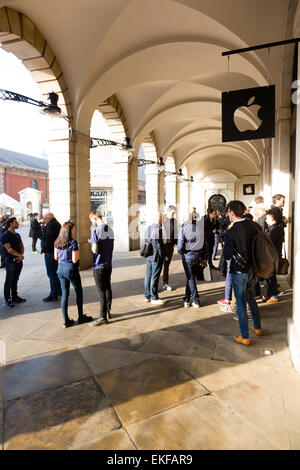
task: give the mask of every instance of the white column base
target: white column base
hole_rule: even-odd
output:
[[[294,322],[293,318],[289,318],[288,321],[288,343],[292,362],[294,367],[297,372],[300,372],[300,335]]]

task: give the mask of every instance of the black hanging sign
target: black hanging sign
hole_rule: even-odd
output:
[[[225,142],[271,138],[275,137],[275,84],[269,86],[252,88],[222,93],[222,141]],[[254,118],[252,124],[246,117]],[[243,118],[243,111],[245,117]]]
[[[254,195],[255,193],[255,184],[243,184],[243,195]]]

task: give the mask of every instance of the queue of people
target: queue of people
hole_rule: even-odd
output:
[[[158,296],[160,275],[163,270],[163,290],[172,290],[169,273],[175,245],[181,257],[186,279],[186,286],[183,301],[183,307],[200,308],[200,300],[197,288],[197,279],[203,279],[203,269],[214,268],[213,262],[218,244],[221,243],[222,253],[220,265],[226,278],[225,287],[225,298],[218,302],[228,313],[231,302],[234,294],[236,305],[236,318],[239,322],[241,336],[234,336],[234,341],[247,346],[250,344],[248,322],[250,317],[253,321],[252,331],[259,336],[263,335],[258,307],[256,301],[257,287],[250,273],[253,262],[252,241],[261,227],[263,217],[263,227],[276,249],[280,259],[284,240],[284,228],[287,222],[283,216],[284,196],[276,195],[273,199],[273,206],[258,217],[248,218],[249,211],[241,201],[229,201],[222,217],[210,207],[206,216],[200,217],[195,208],[187,216],[180,228],[176,219],[176,207],[172,205],[168,207],[166,214],[158,213],[157,218],[145,231],[145,243],[150,247],[146,256],[146,273],[144,283],[144,300],[155,306],[162,306],[166,302]],[[112,297],[111,279],[114,244],[114,233],[104,220],[103,215],[96,211],[92,211],[89,216],[92,227],[90,243],[93,256],[93,275],[99,298],[99,317],[95,319],[83,313],[83,292],[79,270],[80,256],[78,243],[75,238],[76,227],[72,221],[67,221],[61,226],[52,213],[47,213],[41,221],[36,213],[31,219],[32,252],[35,254],[37,238],[41,239],[41,248],[50,285],[50,294],[42,301],[47,302],[57,301],[60,296],[64,327],[68,328],[76,323],[68,316],[68,304],[70,285],[75,289],[78,314],[77,324],[87,323],[91,326],[107,325],[111,317]],[[5,230],[0,239],[6,270],[6,278],[4,288],[4,296],[6,305],[11,308],[15,304],[27,301],[18,295],[17,285],[23,265],[24,247],[20,236],[16,231],[19,225],[15,216],[6,220]],[[267,291],[263,300],[269,303],[278,302],[278,290],[275,270],[269,278],[264,280]]]

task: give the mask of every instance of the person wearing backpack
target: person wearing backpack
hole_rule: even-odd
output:
[[[248,219],[242,218],[246,208],[242,201],[234,200],[227,203],[226,210],[232,223],[231,229],[227,231],[224,237],[224,256],[226,260],[230,260],[230,270],[232,285],[236,299],[238,316],[241,336],[234,336],[233,339],[238,343],[246,346],[250,345],[247,309],[247,300],[249,304],[253,320],[253,325],[250,329],[258,336],[262,336],[263,332],[261,326],[259,310],[254,295],[254,284],[251,275],[251,269],[253,265],[253,241],[256,237],[258,230],[257,224]]]

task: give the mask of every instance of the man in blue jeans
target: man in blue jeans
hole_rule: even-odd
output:
[[[228,213],[232,226],[226,233],[224,239],[224,256],[226,260],[231,260],[230,265],[230,270],[232,285],[236,299],[238,316],[241,335],[232,337],[238,343],[246,346],[250,345],[248,320],[247,309],[247,300],[249,304],[254,324],[250,329],[258,336],[264,335],[261,327],[259,310],[254,295],[254,285],[249,275],[252,264],[252,242],[259,228],[256,224],[249,219],[242,218],[246,208],[242,201],[235,200],[228,203],[226,207],[226,212]]]
[[[182,260],[187,280],[184,301],[184,307],[190,307],[192,298],[192,307],[196,308],[200,307],[199,295],[197,290],[196,279],[196,274],[200,264],[205,265],[209,255],[208,245],[204,230],[204,218],[200,219],[196,219],[191,216],[187,216],[189,217],[181,227],[178,239],[178,251],[182,256]]]
[[[60,231],[61,226],[52,213],[46,213],[43,220],[44,224],[42,228],[41,249],[45,256],[45,263],[47,274],[49,278],[50,284],[50,293],[47,297],[43,299],[44,302],[57,301],[60,294],[61,296],[61,289],[60,282],[57,275],[58,263],[54,257],[54,243],[58,236]]]
[[[152,305],[160,306],[164,304],[165,300],[159,298],[158,293],[158,289],[159,279],[163,265],[165,255],[162,232],[162,213],[158,213],[156,222],[146,228],[144,239],[145,243],[151,243],[152,249],[148,257],[146,257],[146,274],[144,284],[144,294],[145,302],[151,302]]]

